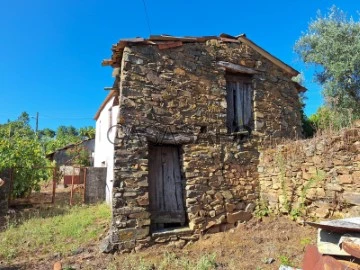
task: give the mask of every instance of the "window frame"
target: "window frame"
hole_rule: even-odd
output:
[[[226,91],[227,113],[226,126],[227,124],[228,133],[232,134],[235,133],[250,133],[252,129],[253,125],[253,97],[252,76],[247,74],[225,74],[226,84]],[[245,109],[246,103],[250,108]],[[234,84],[237,86],[234,89]],[[244,91],[241,94],[240,91]]]

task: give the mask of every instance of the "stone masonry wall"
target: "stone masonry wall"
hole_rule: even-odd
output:
[[[303,218],[304,216],[311,217],[324,218],[332,216],[360,216],[360,128],[344,130],[338,134],[330,134],[309,140],[299,141],[277,146],[276,148],[263,151],[260,156],[260,161],[258,169],[260,184],[260,191],[263,207],[267,204],[271,212],[280,213],[290,213],[295,217]]]
[[[126,251],[143,247],[153,242],[162,242],[185,239],[177,236],[162,238],[151,237],[150,224],[148,181],[148,142],[181,145],[184,189],[187,216],[192,236],[186,239],[196,239],[199,234],[207,231],[214,232],[227,229],[236,223],[249,219],[259,192],[257,177],[258,145],[277,138],[295,138],[301,136],[300,115],[300,105],[296,88],[288,75],[259,54],[243,44],[231,43],[223,43],[218,40],[211,40],[204,43],[184,43],[181,47],[163,50],[151,45],[136,45],[125,47],[122,59],[119,85],[120,93],[120,110],[118,120],[119,127],[115,148],[115,177],[113,191],[113,217],[110,241],[114,247]],[[225,69],[218,65],[217,61],[225,61],[256,69],[259,73],[252,77],[253,101],[253,119],[251,135],[247,138],[240,136],[228,136],[226,125],[226,90]]]
[[[85,203],[91,204],[95,203],[104,202],[105,200],[106,188],[106,180],[107,168],[105,167],[87,167],[85,173],[86,171],[86,175],[85,196]]]

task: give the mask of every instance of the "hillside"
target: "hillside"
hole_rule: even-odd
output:
[[[316,233],[315,229],[295,223],[286,218],[271,217],[260,220],[256,218],[229,231],[222,233],[203,235],[201,239],[184,247],[169,245],[159,245],[130,254],[103,254],[99,252],[98,246],[101,239],[106,233],[110,219],[110,213],[106,205],[97,205],[86,207],[74,207],[59,215],[47,217],[37,216],[16,226],[12,225],[7,231],[0,233],[0,269],[52,269],[55,262],[61,262],[63,269],[131,269],[141,270],[149,269],[275,269],[281,264],[300,266],[305,245],[316,240]],[[269,264],[274,259],[275,261]]]

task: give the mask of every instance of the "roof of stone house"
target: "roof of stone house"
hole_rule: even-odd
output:
[[[62,147],[57,149],[54,151],[50,153],[46,154],[46,157],[51,159],[55,153],[59,152],[60,151],[66,150],[73,147],[83,144],[87,142],[89,142],[93,140],[96,140],[94,139],[86,139],[75,143],[71,143],[66,145]]]
[[[222,42],[237,43],[241,43],[245,44],[250,47],[261,55],[286,72],[292,76],[295,76],[299,74],[299,72],[291,67],[262,48],[249,39],[243,34],[236,36],[232,36],[224,33],[219,36],[186,37],[178,37],[167,35],[152,35],[147,39],[139,37],[138,38],[122,39],[116,44],[112,45],[112,54],[111,59],[106,59],[102,61],[102,66],[109,66],[118,67],[118,63],[121,63],[124,48],[129,44],[140,44],[157,45],[160,49],[164,49],[173,48],[181,46],[185,43],[202,43],[208,40],[216,39]],[[299,85],[298,91],[304,91],[303,87]],[[303,90],[299,90],[300,87]]]
[[[102,111],[105,107],[108,102],[119,93],[117,92],[119,91],[112,89],[106,97],[105,99],[100,106],[94,117],[94,120],[97,120],[99,117]],[[112,105],[116,105],[118,104],[114,104]]]

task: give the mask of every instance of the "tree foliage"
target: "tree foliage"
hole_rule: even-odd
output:
[[[71,148],[66,151],[67,155],[71,158],[72,164],[80,166],[90,166],[90,162],[91,156],[90,158],[91,153],[82,145],[77,145]]]
[[[351,111],[345,111],[341,113],[339,113],[337,109],[332,109],[328,106],[321,106],[317,111],[317,112],[309,117],[309,121],[313,127],[317,130],[338,130],[344,127],[350,126],[352,124],[353,118]]]
[[[78,143],[85,139],[90,139],[94,137],[95,132],[94,128],[89,127],[78,129],[72,126],[61,126],[55,131],[48,128],[41,130],[36,134],[30,125],[30,117],[25,111],[14,121],[9,121],[4,124],[0,124],[0,172],[5,169],[12,169],[14,177],[13,188],[13,197],[21,197],[26,195],[33,190],[39,190],[41,181],[49,180],[51,170],[44,168],[52,165],[46,158],[45,154],[49,153],[70,144]],[[89,165],[89,153],[79,146],[79,147],[72,150],[71,155],[76,163],[80,165]]]
[[[50,153],[55,151],[67,145],[81,142],[82,140],[95,138],[95,129],[90,126],[78,129],[72,126],[66,126],[62,125],[57,128],[56,132],[50,129],[46,129],[39,131],[40,139],[42,143],[46,153]]]
[[[303,92],[299,94],[299,99],[301,106],[301,110],[300,108],[302,126],[303,134],[305,137],[306,138],[312,137],[313,136],[315,131],[313,126],[310,120],[306,115],[304,111],[306,97]],[[305,84],[304,83],[304,75],[303,73],[299,73],[297,76],[292,78],[293,81],[298,83],[301,85]]]
[[[95,128],[90,126],[82,128],[79,129],[79,135],[86,139],[94,139],[95,137]]]
[[[319,83],[323,86],[323,92],[327,106],[338,111],[338,113],[349,115],[349,110],[353,117],[360,117],[360,22],[356,21],[352,18],[348,19],[345,13],[339,9],[333,6],[325,16],[318,14],[317,18],[310,23],[307,32],[302,35],[295,45],[295,50],[306,64],[314,64],[320,67],[316,74],[315,81]]]
[[[64,126],[62,125],[57,128],[56,134],[57,138],[72,137],[77,137],[79,134],[78,130],[75,127],[71,126]]]
[[[44,129],[39,131],[38,134],[39,132],[39,136],[40,138],[44,137],[49,138],[54,138],[56,134],[56,132],[54,130],[47,128]]]
[[[23,113],[16,121],[9,121],[6,124],[0,125],[0,171],[7,169],[12,168],[13,172],[13,190],[12,195],[15,197],[21,197],[27,194],[33,189],[38,190],[40,187],[40,182],[47,179],[49,170],[41,168],[49,165],[42,150],[42,147],[35,134],[29,124],[29,116],[27,113]]]

